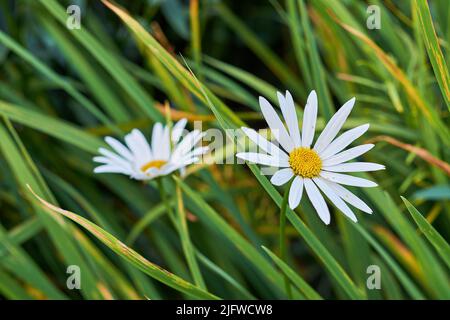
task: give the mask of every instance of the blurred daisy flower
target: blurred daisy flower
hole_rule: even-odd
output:
[[[286,95],[278,94],[279,103],[287,128],[283,124],[273,107],[265,98],[260,97],[259,102],[264,117],[281,148],[267,140],[252,129],[242,128],[246,135],[266,153],[254,153],[250,152],[238,153],[237,157],[254,163],[281,168],[271,178],[272,185],[281,186],[292,180],[290,187],[288,200],[290,209],[294,209],[299,205],[304,189],[313,206],[324,223],[329,225],[330,219],[329,210],[321,192],[340,210],[355,223],[358,219],[346,203],[368,213],[372,213],[371,209],[360,199],[341,185],[361,187],[374,187],[378,185],[370,180],[343,174],[349,172],[361,172],[381,170],[386,167],[380,164],[365,162],[346,162],[358,157],[373,148],[373,144],[362,145],[342,151],[368,130],[369,124],[362,125],[347,131],[336,137],[350,113],[355,103],[355,98],[348,100],[332,117],[312,147],[318,109],[316,92],[312,91],[308,97],[303,118],[302,133],[300,133],[294,102],[290,93],[286,90]]]
[[[199,161],[199,157],[208,151],[208,147],[196,146],[205,134],[197,130],[190,132],[182,139],[181,139],[187,120],[183,119],[175,124],[171,131],[169,126],[165,126],[160,123],[156,123],[153,128],[151,140],[151,146],[147,141],[142,132],[137,129],[133,129],[130,133],[125,136],[125,145],[110,136],[104,139],[115,152],[102,148],[98,150],[101,155],[93,158],[94,161],[102,164],[94,169],[94,173],[118,173],[127,175],[131,178],[139,180],[148,180],[169,174],[177,170],[183,174],[185,170],[186,166]]]

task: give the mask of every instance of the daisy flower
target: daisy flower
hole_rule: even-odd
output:
[[[131,178],[139,180],[149,180],[161,176],[167,175],[177,170],[183,174],[186,166],[198,161],[200,156],[207,152],[208,147],[195,147],[205,134],[197,130],[190,132],[182,139],[181,139],[187,120],[183,119],[175,124],[171,131],[169,126],[165,126],[160,123],[156,123],[153,128],[151,140],[151,146],[147,141],[142,132],[137,129],[133,129],[130,133],[125,136],[125,141],[126,145],[111,137],[106,137],[105,141],[115,152],[102,148],[98,150],[101,155],[93,158],[94,161],[102,164],[94,169],[94,173],[118,173],[127,175]]]
[[[308,97],[303,117],[302,132],[300,131],[293,99],[291,94],[287,91],[285,96],[278,92],[278,98],[283,117],[286,123],[286,128],[275,110],[265,98],[260,97],[259,102],[263,115],[281,148],[267,140],[252,129],[242,128],[246,135],[266,153],[254,153],[250,152],[238,153],[237,157],[254,163],[281,168],[271,177],[271,183],[277,186],[282,186],[293,179],[289,192],[288,202],[291,209],[295,209],[300,203],[304,189],[313,206],[324,223],[329,225],[330,219],[330,213],[322,193],[341,211],[356,223],[357,219],[347,203],[367,213],[373,212],[364,202],[342,185],[361,187],[374,187],[378,184],[368,180],[342,173],[353,172],[363,172],[380,170],[386,168],[380,164],[365,162],[346,162],[358,157],[373,148],[374,144],[367,144],[354,147],[344,151],[344,149],[368,130],[369,124],[362,125],[347,131],[336,137],[350,113],[355,103],[355,98],[348,100],[332,117],[313,145],[318,106],[316,92],[312,91]]]

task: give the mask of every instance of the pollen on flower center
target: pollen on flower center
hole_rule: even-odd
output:
[[[159,169],[168,162],[164,160],[152,160],[141,167],[141,171],[145,172],[149,169],[151,168],[155,168]]]
[[[303,147],[299,147],[291,151],[289,155],[289,164],[296,176],[297,175],[306,178],[312,178],[318,176],[322,168],[322,162],[318,154],[312,149]]]

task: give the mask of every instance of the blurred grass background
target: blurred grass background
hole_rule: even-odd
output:
[[[289,276],[297,299],[450,299],[449,269],[450,193],[449,176],[450,142],[448,54],[450,31],[450,6],[447,0],[375,1],[243,1],[161,0],[104,2],[100,1],[2,0],[0,4],[0,297],[7,299],[133,299],[226,298],[230,299],[285,298],[283,275]],[[291,90],[301,116],[308,92],[315,88],[319,97],[319,130],[341,104],[355,95],[357,103],[346,126],[352,127],[369,122],[372,126],[364,139],[378,143],[363,159],[386,165],[386,171],[369,174],[381,187],[354,191],[375,210],[371,216],[358,213],[359,224],[353,224],[333,207],[331,226],[323,225],[305,198],[296,212],[288,212],[289,259],[284,263],[277,258],[280,194],[253,165],[194,165],[184,181],[165,179],[172,205],[187,216],[189,231],[204,282],[193,279],[183,254],[183,245],[161,202],[156,184],[145,184],[112,174],[94,175],[92,158],[105,135],[120,137],[135,126],[149,135],[153,122],[184,117],[203,121],[203,128],[236,128],[242,125],[265,128],[256,98],[261,94],[276,105],[276,90]],[[27,188],[27,183],[42,198],[78,215],[65,214],[75,223],[42,207]],[[66,285],[68,265],[79,265],[82,277],[82,290],[69,290]],[[66,26],[68,5],[77,3],[81,9],[81,30],[69,30]],[[369,290],[366,285],[369,265],[381,267],[381,290]],[[375,5],[380,9],[381,29],[369,30],[366,25],[368,5]],[[168,115],[164,103],[170,102],[171,111]]]

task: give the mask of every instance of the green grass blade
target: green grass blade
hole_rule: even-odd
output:
[[[46,19],[40,19],[44,26],[52,36],[65,56],[67,61],[74,67],[74,71],[78,73],[89,89],[91,94],[96,98],[98,102],[108,114],[110,118],[117,122],[125,122],[130,120],[130,116],[128,110],[125,109],[117,94],[115,94],[114,88],[108,87],[107,83],[102,79],[102,75],[97,72],[83,52],[72,43],[64,32],[52,20]]]
[[[401,197],[411,215],[419,228],[436,250],[447,265],[450,269],[450,247],[443,237],[439,234],[436,230],[423,216],[405,197]]]
[[[97,299],[101,298],[102,294],[98,290],[95,280],[90,268],[86,263],[73,240],[69,235],[70,226],[60,219],[54,219],[50,216],[38,206],[34,206],[34,210],[45,226],[53,242],[61,254],[68,265],[75,264],[79,266],[83,270],[82,287],[83,287],[82,294],[88,298]],[[44,190],[49,188],[42,187],[39,181],[31,171],[28,166],[24,161],[22,155],[2,125],[0,125],[0,150],[3,155],[6,159],[11,169],[14,173],[18,188],[22,190],[26,184],[30,184],[42,194],[45,194]]]
[[[105,69],[118,84],[122,87],[124,91],[128,93],[143,112],[154,121],[159,121],[163,120],[161,113],[154,107],[154,103],[152,99],[139,84],[126,70],[120,61],[115,56],[102,46],[102,44],[93,37],[85,27],[75,32],[71,33],[84,47]],[[64,8],[55,0],[40,0],[39,3],[57,20],[66,28],[66,17],[67,15]]]
[[[31,300],[34,298],[29,294],[25,290],[16,279],[15,279],[4,270],[0,267],[0,291],[3,295],[9,299],[14,300]]]
[[[55,299],[59,300],[68,298],[64,294],[60,292],[48,278],[31,257],[21,248],[15,245],[14,244],[1,225],[0,226],[0,240],[1,246],[0,263],[4,268],[8,270],[37,291],[48,299]],[[15,241],[20,240],[16,238]]]
[[[145,273],[159,281],[179,291],[187,294],[193,297],[201,299],[218,299],[214,295],[195,286],[171,273],[152,263],[124,244],[105,230],[97,226],[88,220],[78,215],[66,210],[60,208],[49,203],[38,196],[30,189],[30,190],[40,203],[43,208],[50,213],[62,215],[83,227],[114,252]]]
[[[177,178],[179,181],[180,186],[184,192],[198,207],[202,209],[198,214],[199,218],[206,218],[208,223],[212,225],[223,233],[225,237],[229,239],[232,244],[247,258],[249,262],[253,264],[255,268],[261,272],[268,282],[272,284],[282,292],[284,287],[283,279],[279,273],[275,271],[267,260],[245,239],[234,229],[226,223],[224,219],[207,204],[204,199],[200,196],[186,184]]]
[[[424,295],[421,291],[416,285],[398,264],[389,254],[377,240],[367,231],[361,226],[355,223],[353,226],[379,254],[394,273],[402,284],[405,289],[410,295],[414,299],[421,300],[426,299]]]
[[[329,120],[334,112],[334,110],[325,76],[324,71],[317,47],[316,41],[310,25],[309,19],[304,2],[303,0],[298,0],[298,4],[300,13],[301,20],[306,39],[309,58],[309,62],[314,86],[318,94],[320,100],[322,104],[320,110],[320,111],[325,119]]]
[[[180,186],[179,185],[178,180],[176,180],[176,207],[180,237],[182,245],[183,250],[185,254],[187,262],[193,278],[196,285],[205,290],[206,290],[206,285],[203,279],[197,260],[195,256],[194,249],[189,235],[189,231],[187,223],[187,219],[183,201],[183,198]]]
[[[99,139],[94,137],[72,125],[62,120],[50,117],[35,111],[25,109],[25,108],[2,101],[0,101],[0,114],[15,122],[25,125],[61,140],[76,146],[81,149],[91,153],[96,153],[99,147],[106,145]]]
[[[131,245],[135,242],[138,236],[142,233],[145,228],[149,227],[149,225],[160,217],[163,216],[166,210],[166,206],[162,203],[147,211],[144,215],[134,226],[131,230],[125,242],[126,244]],[[168,201],[169,205],[174,206],[175,204],[175,199],[173,198]]]
[[[48,67],[41,62],[6,34],[0,30],[0,42],[12,50],[22,58],[29,63],[40,72],[49,79],[62,88],[83,106],[100,121],[112,129],[117,131],[117,129],[110,119],[103,114],[94,104],[76,90],[71,83],[64,79]]]
[[[356,286],[340,264],[335,260],[331,254],[305,224],[297,215],[294,211],[287,209],[287,217],[297,231],[310,247],[328,271],[351,299],[362,299],[363,297],[362,293]],[[281,207],[282,197],[268,179],[260,173],[260,169],[254,164],[247,164],[257,179],[276,204]]]
[[[420,22],[421,31],[427,51],[430,60],[444,100],[449,110],[450,110],[450,79],[446,61],[443,55],[436,32],[434,28],[429,6],[427,0],[415,0],[414,7],[418,14]]]
[[[204,255],[197,251],[196,255],[201,263],[210,270],[218,275],[222,278],[242,294],[243,298],[252,300],[256,299],[248,290],[225,271],[218,266]]]
[[[236,34],[237,36],[241,37],[244,42],[267,66],[282,81],[289,87],[293,89],[295,93],[303,96],[304,92],[303,88],[299,86],[300,81],[282,61],[262,42],[258,38],[255,34],[224,5],[220,4],[217,8],[220,16]]]
[[[294,271],[283,261],[279,258],[272,252],[268,249],[266,247],[262,246],[264,250],[271,258],[275,263],[292,282],[305,296],[307,298],[313,300],[321,300],[323,299],[305,280]]]
[[[413,252],[419,263],[423,275],[427,275],[426,278],[422,276],[419,280],[422,284],[433,296],[443,298],[447,297],[450,293],[450,286],[446,280],[446,272],[442,267],[441,263],[437,260],[434,254],[420,236],[416,232],[412,225],[401,212],[392,199],[392,197],[378,188],[364,188],[364,192],[368,195],[377,206],[380,212],[393,228],[400,236]],[[367,178],[368,174],[361,175]]]

